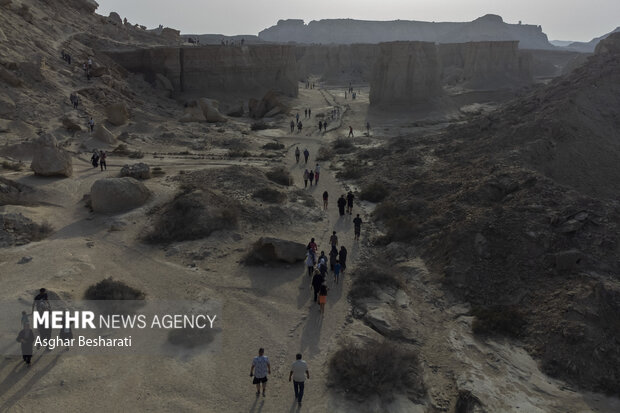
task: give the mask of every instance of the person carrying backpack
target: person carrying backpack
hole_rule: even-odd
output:
[[[299,147],[296,147],[295,153],[296,163],[299,163],[300,156],[300,152]]]

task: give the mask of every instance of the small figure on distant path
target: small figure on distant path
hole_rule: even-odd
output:
[[[339,282],[339,277],[341,270],[341,265],[338,259],[336,262],[334,266],[334,281],[337,285]]]
[[[320,166],[317,162],[314,173],[315,180],[315,183],[318,185],[320,173]]]
[[[348,137],[354,137],[353,129],[352,126],[349,126],[349,133]]]
[[[297,113],[296,116],[296,121],[299,122],[299,113]]]
[[[341,195],[337,202],[338,207],[340,216],[344,216],[345,214],[345,207],[347,203],[346,198],[345,200],[344,195]]]
[[[308,116],[308,110],[306,109],[304,109],[304,118],[307,118]]]
[[[367,122],[366,127],[367,131],[367,135],[370,136],[370,124],[371,123]]]
[[[107,170],[107,162],[106,164],[107,155],[105,151],[104,153],[103,149],[100,153],[100,157],[99,164],[100,162],[101,171],[105,170],[103,169]]]
[[[318,301],[319,299],[320,312],[323,317],[325,312],[325,307],[328,290],[328,286],[324,283],[320,286]]]
[[[98,151],[94,150],[93,153],[93,155],[91,157],[91,163],[95,169],[98,166],[99,162],[99,156]]]
[[[311,283],[313,288],[314,298],[314,302],[317,303],[318,301],[318,295],[320,291],[321,286],[323,283],[324,279],[320,272],[317,269],[314,273]]]
[[[88,123],[90,131],[90,133],[92,133],[94,129],[94,121],[92,117],[91,117]]]
[[[307,164],[309,156],[309,152],[307,148],[305,148],[303,153],[304,155],[306,165]]]
[[[256,394],[257,398],[260,394],[260,387],[262,382],[262,393],[264,398],[265,396],[266,385],[268,380],[266,375],[271,374],[270,364],[268,358],[269,357],[264,356],[264,349],[260,348],[258,353],[259,355],[253,359],[250,373],[250,377],[254,376],[253,382],[256,386]]]
[[[323,125],[322,121],[319,121],[319,132],[322,132]]]
[[[299,163],[300,156],[300,152],[299,147],[296,147],[295,153],[296,163]]]
[[[298,133],[301,133],[303,126],[302,122],[300,121],[297,123]]]
[[[336,262],[338,258],[338,250],[336,246],[334,245],[332,245],[331,250],[329,254],[330,262],[330,270],[333,271],[334,271],[334,267]]]
[[[337,247],[338,245],[338,238],[336,234],[336,230],[335,232],[334,230],[330,238],[330,245],[333,247]]]
[[[346,269],[346,262],[348,253],[347,249],[343,246],[342,245],[339,254],[339,260],[341,267],[341,271],[343,274]]]
[[[30,368],[33,351],[33,345],[35,340],[35,336],[33,331],[30,327],[30,323],[26,323],[23,328],[19,333],[16,339],[21,345],[21,350],[23,359],[27,366]]]
[[[309,173],[308,169],[305,169],[303,176],[305,188],[307,188],[308,185]]]
[[[347,195],[347,212],[351,215],[352,215],[353,203],[355,197],[353,193],[350,190],[349,193]]]
[[[355,234],[354,238],[355,240],[359,240],[361,231],[361,224],[363,223],[361,218],[359,214],[357,214],[356,219],[355,217],[353,221],[354,225],[354,234]]]
[[[324,210],[327,210],[328,204],[328,198],[329,196],[327,191],[324,191],[323,196],[323,204]]]
[[[308,276],[311,278],[314,272],[314,260],[313,253],[308,250],[307,255],[306,261],[306,265],[308,270]]]
[[[315,176],[314,171],[311,169],[309,172],[309,177],[310,185],[312,188],[313,184],[314,176]]]
[[[311,116],[311,110],[312,109],[308,108],[308,118],[312,117]]]
[[[293,133],[295,129],[295,122],[292,120],[291,119],[290,126],[291,133]]]

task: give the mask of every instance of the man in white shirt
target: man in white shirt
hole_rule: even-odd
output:
[[[307,364],[302,358],[302,354],[298,353],[296,356],[296,361],[292,363],[291,370],[289,376],[289,383],[292,379],[294,386],[295,397],[298,402],[298,405],[301,406],[304,392],[304,388],[305,380],[310,378],[308,369]]]
[[[271,373],[270,365],[268,357],[264,356],[264,349],[260,347],[259,351],[259,355],[253,359],[252,365],[251,367],[250,376],[254,376],[253,382],[256,386],[257,391],[256,394],[257,398],[260,394],[260,387],[262,382],[262,393],[264,398],[267,381],[267,375]]]

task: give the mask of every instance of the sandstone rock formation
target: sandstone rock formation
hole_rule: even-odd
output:
[[[445,83],[463,83],[469,87],[476,89],[506,88],[520,86],[532,82],[531,64],[530,55],[518,52],[518,41],[506,41],[504,42],[477,42],[442,44],[438,45],[439,58],[442,68],[442,78]]]
[[[179,48],[163,47],[122,51],[109,51],[105,53],[129,71],[143,74],[154,82],[157,73],[164,75],[170,80],[176,92],[207,93],[212,96],[219,94],[226,95],[233,93],[246,94],[262,94],[270,89],[286,95],[297,96],[298,73],[293,46],[275,45],[227,46],[210,45],[199,47],[183,47]]]
[[[278,98],[277,94],[273,91],[268,91],[260,101],[251,98],[248,104],[249,113],[252,118],[259,119],[266,116],[273,116],[287,111],[288,109]]]
[[[427,102],[442,95],[442,88],[440,83],[438,54],[435,44],[426,42],[392,42],[380,44],[380,55],[373,70],[373,74],[370,84],[370,104],[375,105],[406,105]]]
[[[117,141],[116,137],[102,124],[97,124],[95,127],[93,137],[101,142],[109,144],[115,144]]]
[[[272,262],[282,262],[293,263],[303,261],[306,256],[306,250],[305,245],[300,243],[271,237],[261,237],[253,246],[251,251],[247,258],[249,262],[263,262],[267,263]]]
[[[368,82],[371,76],[373,67],[379,55],[379,46],[375,44],[352,44],[350,45],[310,45],[298,46],[296,49],[297,60],[299,69],[299,74],[301,78],[306,78],[312,75],[319,76],[323,81],[346,84],[351,81],[356,82]]]
[[[91,188],[91,197],[92,207],[95,212],[106,213],[116,213],[130,210],[145,204],[152,194],[142,183],[133,178],[127,177],[121,178],[106,178],[95,181]]]
[[[44,134],[38,138],[35,144],[31,168],[36,175],[47,176],[63,176],[67,177],[71,176],[73,171],[72,166],[72,158],[68,152],[58,147],[57,139],[52,134]]]
[[[140,180],[145,180],[151,178],[151,174],[149,165],[142,163],[138,163],[131,165],[124,165],[120,173],[121,177],[129,177]]]
[[[394,21],[366,21],[347,19],[332,19],[313,21],[305,25],[303,20],[280,20],[276,25],[259,32],[259,38],[264,41],[285,43],[292,42],[301,43],[338,44],[375,43],[399,41],[422,41],[438,43],[445,43],[479,41],[497,41],[516,40],[520,42],[520,47],[528,49],[553,49],[546,36],[540,26],[519,24],[505,24],[500,16],[492,15],[486,15],[471,22],[457,23],[442,22],[438,23],[402,20]]]
[[[64,128],[68,131],[72,133],[74,133],[82,130],[77,114],[73,113],[67,113],[69,114],[65,114],[61,120],[61,122]]]
[[[122,25],[122,20],[119,14],[115,12],[111,12],[108,17],[108,20],[109,22],[118,26]]]
[[[15,102],[10,97],[6,95],[0,94],[0,117],[8,118],[12,118],[15,111]]]
[[[115,103],[106,107],[106,112],[107,120],[112,124],[116,126],[120,126],[125,124],[129,118],[129,109],[125,103]]]

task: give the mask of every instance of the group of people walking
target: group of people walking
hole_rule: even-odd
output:
[[[101,150],[94,149],[91,158],[91,163],[94,168],[95,168],[100,165],[101,171],[106,170],[107,170],[107,154],[105,151]]]
[[[307,188],[308,184],[308,180],[310,183],[311,188],[313,185],[313,180],[317,186],[318,185],[320,176],[320,172],[321,168],[319,164],[317,163],[314,169],[314,171],[311,167],[310,169],[305,169],[304,174],[303,172],[304,187]]]
[[[307,246],[306,264],[308,272],[308,276],[311,277],[311,284],[313,291],[314,302],[318,304],[321,314],[324,315],[328,290],[327,279],[328,272],[331,271],[333,276],[333,283],[338,284],[340,280],[340,276],[346,269],[348,250],[342,245],[338,250],[338,238],[335,230],[330,238],[330,246],[329,259],[323,250],[317,257],[318,246],[312,237]]]
[[[264,348],[261,347],[258,351],[258,356],[253,358],[250,371],[250,377],[252,377],[252,382],[256,387],[256,397],[260,397],[262,387],[262,396],[266,398],[266,389],[268,378],[267,376],[271,374],[271,366],[268,358],[265,354]],[[302,358],[302,354],[298,353],[295,360],[292,364],[289,374],[288,381],[293,383],[295,399],[301,408],[306,379],[310,379],[310,376],[307,363]]]

